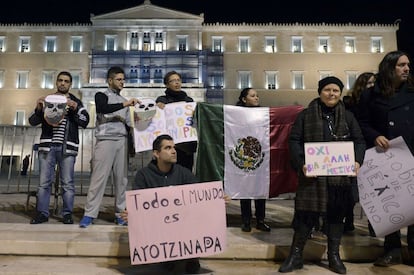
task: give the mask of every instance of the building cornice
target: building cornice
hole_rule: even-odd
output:
[[[211,32],[222,32],[265,31],[267,30],[272,31],[321,31],[321,30],[337,32],[338,31],[346,32],[353,31],[375,31],[379,32],[386,31],[397,31],[399,28],[399,23],[389,24],[381,24],[377,23],[371,24],[343,23],[276,23],[272,22],[266,23],[204,23],[200,20],[186,19],[175,20],[167,19],[141,19],[140,18],[123,20],[119,19],[111,19],[99,21],[95,21],[94,24],[90,23],[23,23],[19,24],[11,23],[0,23],[0,31],[8,31],[6,32],[17,31],[71,31],[76,30],[82,32],[87,32],[93,29],[120,28],[127,28],[132,26],[141,28],[158,26],[162,25],[164,29],[190,29]]]
[[[92,24],[85,24],[87,23],[79,24],[80,23],[68,24],[51,23],[47,24],[33,24],[29,23],[17,24],[0,24],[0,32],[12,32],[16,31],[21,32],[39,32],[50,31],[57,32],[55,31],[74,32],[74,31],[81,32],[87,32],[91,31]]]
[[[218,23],[203,23],[203,31],[214,32],[233,32],[237,31],[239,33],[245,31],[264,31],[268,30],[289,31],[319,31],[322,29],[328,31],[343,31],[347,32],[352,31],[365,31],[369,30],[380,31],[396,31],[400,28],[398,23],[390,24],[381,24],[377,23],[371,24],[342,23],[294,23],[275,23],[271,22],[267,23]]]

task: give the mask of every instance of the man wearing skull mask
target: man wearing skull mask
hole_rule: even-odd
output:
[[[72,76],[69,72],[63,71],[57,75],[56,85],[57,91],[53,96],[61,97],[66,99],[64,105],[66,110],[62,113],[62,117],[53,123],[50,122],[45,115],[46,105],[55,105],[52,103],[47,101],[45,97],[37,99],[36,108],[29,118],[30,125],[35,126],[41,124],[42,130],[40,138],[38,158],[39,158],[40,174],[40,181],[37,192],[37,215],[29,222],[32,224],[40,224],[48,221],[49,217],[49,207],[51,192],[51,186],[55,179],[55,166],[58,165],[62,194],[63,203],[62,214],[64,224],[73,224],[72,214],[75,194],[74,175],[74,166],[79,146],[79,127],[86,128],[89,122],[89,115],[82,103],[78,98],[69,92],[72,82]],[[57,106],[52,107],[57,109]],[[56,104],[61,105],[61,103]]]
[[[126,207],[126,196],[125,194],[128,182],[127,177],[127,144],[128,131],[131,131],[132,123],[130,117],[130,108],[136,105],[140,100],[132,98],[128,100],[120,95],[125,83],[125,74],[123,69],[119,67],[111,67],[107,73],[108,89],[95,93],[96,119],[96,125],[95,132],[96,142],[94,148],[94,153],[92,159],[92,171],[89,188],[86,201],[84,215],[79,224],[80,228],[85,228],[92,224],[94,219],[98,217],[100,205],[105,191],[105,186],[110,175],[113,175],[115,190],[115,224],[127,226],[127,222],[122,219],[120,214]]]

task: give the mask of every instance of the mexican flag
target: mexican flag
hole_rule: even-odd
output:
[[[287,141],[291,127],[298,113],[302,110],[302,106],[272,107],[256,107],[252,108],[218,104],[198,103],[195,112],[195,124],[198,136],[198,147],[196,167],[196,175],[201,182],[220,180],[224,182],[224,192],[234,199],[252,198],[251,199],[276,197],[280,194],[296,191],[297,183],[297,176],[291,167]]]

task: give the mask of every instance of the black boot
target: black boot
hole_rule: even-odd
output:
[[[410,248],[408,248],[408,258],[406,262],[404,263],[411,266],[414,266],[414,249]]]
[[[355,228],[354,223],[354,209],[355,203],[351,203],[353,204],[349,205],[347,210],[346,211],[344,221],[344,233],[354,231]],[[354,185],[353,188],[354,190]]]
[[[406,263],[407,265],[414,266],[414,227],[413,225],[409,225],[407,229],[407,235],[408,253],[408,257]]]
[[[250,222],[251,218],[243,217],[242,216],[242,221],[241,230],[244,232],[251,232],[251,224]]]
[[[382,256],[377,259],[374,263],[374,266],[384,267],[388,267],[399,264],[403,263],[401,255],[401,248],[396,248],[388,251]]]
[[[251,232],[251,227],[250,222],[243,222],[241,226],[241,230],[244,232]]]
[[[303,267],[303,251],[304,247],[312,229],[312,227],[308,227],[305,225],[301,225],[295,232],[293,238],[290,252],[288,258],[287,257],[280,267],[278,272],[283,273],[292,272],[293,270],[302,269]]]
[[[345,217],[344,229],[344,233],[349,232],[351,232],[355,230],[354,221],[354,216],[352,212],[350,215],[349,213],[349,215]]]
[[[264,220],[258,220],[256,225],[256,229],[261,230],[259,231],[270,232],[271,230],[271,229],[269,225],[264,222]]]
[[[328,254],[329,269],[334,272],[341,274],[346,274],[346,268],[340,258],[339,250],[342,234],[343,234],[344,226],[343,224],[329,224],[328,227],[328,250],[327,254]]]
[[[373,228],[371,223],[368,221],[368,225],[369,235],[372,237],[376,237],[376,234]]]

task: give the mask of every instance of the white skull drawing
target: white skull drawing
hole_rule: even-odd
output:
[[[135,110],[134,111],[139,120],[147,121],[152,119],[155,116],[156,112],[156,104],[153,98],[143,98],[139,100],[142,102],[140,103],[139,103],[134,106]]]
[[[44,117],[47,123],[52,126],[57,126],[64,118],[66,114],[67,99],[65,96],[61,95],[49,95],[45,98],[44,113]]]

